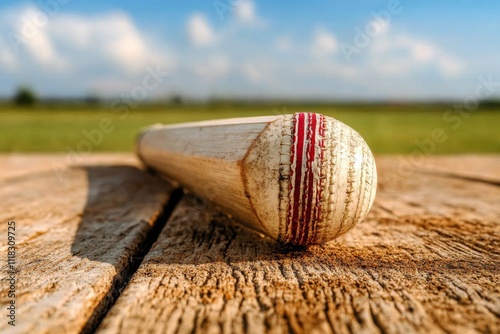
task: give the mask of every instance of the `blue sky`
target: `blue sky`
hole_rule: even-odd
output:
[[[428,1],[424,0],[320,1],[191,0],[187,1],[113,1],[41,0],[36,2],[3,1],[0,5],[0,96],[8,96],[21,84],[32,86],[42,96],[83,96],[93,93],[104,97],[128,94],[141,84],[152,68],[169,72],[169,76],[147,92],[147,99],[177,94],[200,98],[216,96],[384,100],[462,99],[474,92],[479,83],[478,76],[491,77],[500,82],[500,1]],[[493,95],[500,96],[500,88]]]

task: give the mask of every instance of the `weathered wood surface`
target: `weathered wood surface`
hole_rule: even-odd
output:
[[[6,221],[15,220],[17,224],[18,287],[16,328],[7,327],[5,312],[1,311],[0,333],[73,333],[92,330],[99,325],[98,333],[172,332],[346,332],[389,333],[410,332],[500,333],[500,189],[498,183],[500,156],[437,157],[428,159],[407,178],[400,176],[398,157],[377,158],[380,179],[376,202],[366,221],[335,242],[301,251],[281,248],[271,241],[236,225],[208,205],[188,195],[183,198],[159,234],[166,217],[157,218],[169,200],[172,189],[164,182],[139,170],[133,155],[90,155],[72,162],[65,155],[13,155],[0,157],[0,251],[3,259],[6,249]],[[3,280],[0,292],[0,310],[4,310],[8,300]],[[137,270],[138,263],[157,236],[157,240]],[[6,262],[2,259],[0,267],[3,279]],[[458,168],[465,161],[468,168]]]
[[[488,182],[500,185],[500,159],[495,155],[483,155],[479,160],[477,156],[471,155],[457,155],[453,156],[444,156],[434,157],[431,159],[425,159],[421,165],[422,169],[426,169],[433,172],[439,172],[444,175],[455,176],[459,176],[473,180]]]
[[[101,153],[83,156],[72,154],[38,154],[20,154],[0,155],[0,181],[4,179],[46,171],[53,171],[58,181],[65,178],[66,172],[71,170],[71,167],[75,167],[89,165],[125,165],[138,166],[137,158],[130,154],[113,154]]]
[[[411,177],[392,182],[398,168],[397,157],[377,159],[380,179],[378,192],[374,207],[365,222],[341,238],[323,246],[315,246],[303,251],[282,249],[269,240],[235,225],[211,208],[192,197],[185,197],[177,207],[158,239],[131,280],[99,327],[98,333],[157,332],[176,333],[263,332],[350,333],[430,333],[441,332],[464,333],[483,332],[500,333],[500,188],[496,183],[481,182],[440,172],[433,173],[427,168],[414,170]],[[500,157],[483,158],[475,156],[467,172],[479,175],[483,169],[494,170],[490,163],[499,164]]]
[[[16,316],[15,328],[7,324],[7,305],[10,301],[5,280],[1,281],[0,310],[1,315],[0,333],[75,333],[92,330],[112,303],[134,268],[134,257],[141,256],[148,236],[153,236],[153,224],[162,224],[157,219],[167,203],[171,189],[167,184],[138,169],[136,160],[130,155],[105,156],[97,155],[75,161],[73,167],[66,166],[66,155],[37,156],[10,155],[0,157],[0,251],[2,258],[0,269],[3,280],[7,271],[7,221],[16,221],[16,249],[17,257]]]

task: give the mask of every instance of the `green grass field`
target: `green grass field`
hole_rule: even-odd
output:
[[[94,107],[82,105],[37,106],[33,108],[22,108],[6,105],[0,105],[0,152],[52,152],[73,150],[78,151],[78,145],[87,140],[82,131],[91,131],[98,128],[102,119],[109,119],[113,130],[103,135],[102,142],[91,146],[91,152],[108,151],[132,151],[135,136],[141,127],[154,123],[171,123],[209,119],[289,113],[300,111],[318,112],[335,117],[357,130],[366,140],[375,153],[409,153],[418,149],[415,141],[429,139],[433,130],[437,128],[443,130],[447,137],[444,142],[436,144],[435,154],[478,152],[500,152],[500,136],[498,127],[500,123],[500,111],[493,108],[481,109],[464,118],[458,114],[446,114],[449,107],[445,105],[349,105],[343,106],[311,105],[307,106],[291,105],[287,107],[283,105],[221,105],[199,105],[173,106],[145,105],[130,110],[128,114],[113,111],[106,105]]]

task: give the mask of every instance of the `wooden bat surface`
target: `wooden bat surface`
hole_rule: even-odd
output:
[[[366,143],[357,132],[336,119],[315,113],[298,113],[293,115],[245,118],[191,123],[165,126],[157,125],[144,130],[139,136],[137,142],[137,153],[144,163],[202,197],[206,198],[245,225],[283,243],[302,246],[327,242],[347,232],[366,216],[374,200],[377,181],[375,161]]]

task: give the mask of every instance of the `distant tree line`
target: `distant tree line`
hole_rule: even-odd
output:
[[[344,105],[348,106],[355,105],[366,106],[375,105],[391,105],[394,103],[381,101],[374,102],[360,101],[332,101],[310,100],[299,100],[248,98],[212,97],[205,101],[193,100],[179,94],[171,94],[168,98],[147,102],[145,104],[151,103],[156,104],[168,104],[176,106],[195,104],[207,104],[208,106],[217,108],[225,106],[227,107],[232,106],[237,107],[261,105],[288,105],[292,106],[296,104],[300,105],[304,104],[312,106],[335,105]],[[13,102],[19,106],[32,106],[40,102],[53,104],[68,103],[83,103],[91,105],[98,105],[105,101],[100,98],[98,94],[92,93],[85,97],[80,99],[76,98],[57,98],[40,100],[37,93],[31,88],[27,86],[19,86],[13,97]],[[500,98],[494,98],[481,101],[480,108],[500,110]],[[436,102],[430,101],[426,103],[418,102],[400,102],[403,104],[435,104]],[[442,101],[437,104],[447,105],[453,104],[453,101]]]
[[[484,108],[499,109],[500,107],[500,99],[491,99],[487,100],[484,100],[480,102],[480,106]]]
[[[14,103],[20,106],[31,106],[35,104],[38,100],[37,94],[31,88],[24,86],[20,86],[17,90],[14,96]]]

